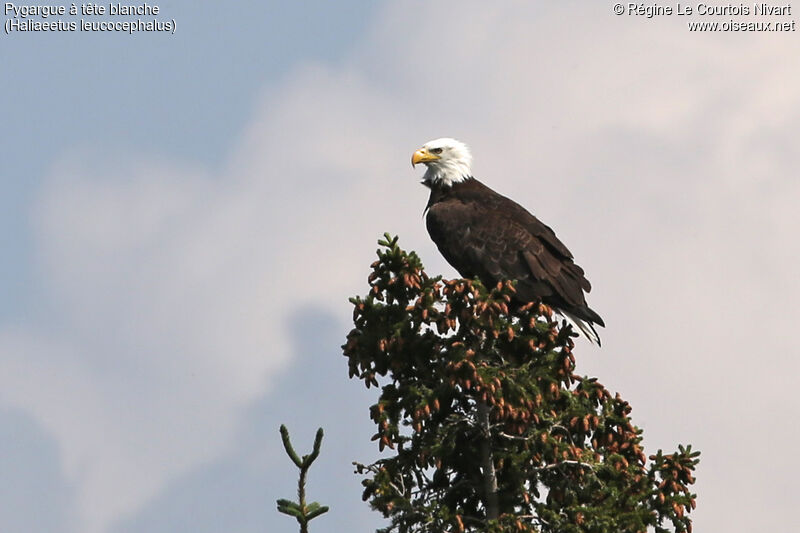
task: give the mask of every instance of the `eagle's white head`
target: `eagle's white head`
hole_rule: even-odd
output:
[[[422,162],[428,167],[423,177],[423,184],[448,186],[472,177],[471,168],[472,157],[469,150],[465,144],[452,138],[440,138],[428,142],[412,155],[412,166]]]

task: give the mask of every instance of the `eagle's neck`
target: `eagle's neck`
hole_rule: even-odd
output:
[[[445,186],[442,182],[431,182],[423,181],[422,183],[431,189],[430,195],[424,211],[425,214],[435,204],[439,202],[446,201],[456,195],[469,194],[470,191],[481,190],[486,187],[473,177],[469,176],[462,180]]]
[[[453,185],[464,181],[472,177],[469,162],[457,158],[452,160],[439,160],[429,165],[423,177],[423,183],[430,187],[449,187]]]

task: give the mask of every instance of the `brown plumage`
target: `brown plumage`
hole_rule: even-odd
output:
[[[517,203],[497,193],[473,177],[463,174],[469,168],[470,158],[465,146],[451,139],[439,139],[428,144],[415,154],[413,162],[425,162],[430,167],[423,182],[431,191],[427,207],[426,223],[429,234],[446,260],[465,278],[478,277],[486,286],[494,286],[498,281],[515,280],[518,302],[541,301],[572,320],[589,339],[599,344],[599,337],[593,325],[605,326],[602,318],[587,305],[584,293],[592,289],[581,267],[574,263],[572,254],[551,229]],[[466,165],[457,170],[463,175],[449,173],[447,162],[466,161]],[[431,159],[424,161],[426,152]]]

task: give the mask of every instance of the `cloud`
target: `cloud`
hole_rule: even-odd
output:
[[[56,161],[35,207],[39,315],[0,328],[0,400],[29,414],[57,440],[66,475],[76,488],[82,531],[99,532],[145,505],[170,483],[229,449],[248,407],[269,390],[291,363],[288,338],[294,310],[310,305],[346,318],[348,297],[361,289],[377,235],[387,230],[401,234],[405,246],[419,250],[431,270],[453,274],[426,238],[420,216],[426,198],[407,163],[412,150],[428,139],[449,134],[472,144],[478,177],[537,212],[568,243],[596,287],[589,300],[608,322],[601,352],[583,348],[583,367],[632,401],[648,447],[694,441],[706,454],[700,472],[698,526],[712,521],[730,531],[754,530],[755,522],[724,517],[732,504],[744,508],[753,497],[778,528],[789,521],[790,506],[780,501],[781,488],[798,472],[792,465],[770,470],[740,451],[797,438],[789,417],[789,379],[798,371],[797,347],[787,337],[799,315],[794,306],[800,291],[794,267],[800,254],[792,232],[800,222],[793,200],[800,192],[795,176],[800,76],[791,66],[800,46],[787,35],[690,34],[676,19],[651,21],[612,16],[606,6],[539,6],[513,1],[489,10],[480,2],[421,4],[410,2],[387,5],[349,58],[336,64],[305,64],[265,89],[231,157],[213,172],[184,161],[159,161],[145,154],[94,147]]]
[[[370,438],[375,429],[367,414],[373,392],[361,387],[346,387],[347,369],[339,348],[345,324],[329,314],[310,308],[301,308],[292,315],[293,325],[289,330],[293,366],[284,373],[271,390],[250,404],[230,446],[218,457],[169,482],[159,494],[134,515],[112,527],[114,533],[145,531],[149,533],[172,533],[177,531],[258,533],[291,529],[294,520],[276,512],[274,502],[279,498],[291,498],[296,489],[298,471],[283,451],[278,432],[279,424],[288,425],[295,449],[302,454],[310,449],[317,426],[324,425],[325,432],[321,453],[309,473],[307,498],[330,506],[330,512],[318,524],[329,531],[374,530],[381,525],[381,519],[361,501],[360,477],[353,475],[352,460],[368,462],[378,454]]]
[[[68,533],[74,530],[74,508],[68,484],[62,475],[55,443],[30,417],[16,410],[0,409],[0,469],[5,483],[0,487],[0,530],[9,533]]]

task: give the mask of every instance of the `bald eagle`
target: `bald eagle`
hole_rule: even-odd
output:
[[[584,293],[592,290],[582,268],[574,263],[572,254],[551,229],[517,203],[497,193],[472,176],[470,150],[462,143],[450,137],[429,141],[412,155],[412,166],[422,162],[428,167],[421,182],[431,190],[426,209],[426,224],[429,234],[446,260],[465,278],[478,277],[486,286],[494,286],[498,281],[516,280],[516,298],[520,304],[540,300],[574,323],[590,341],[600,345],[600,339],[593,325],[605,326],[601,317],[587,305]]]

